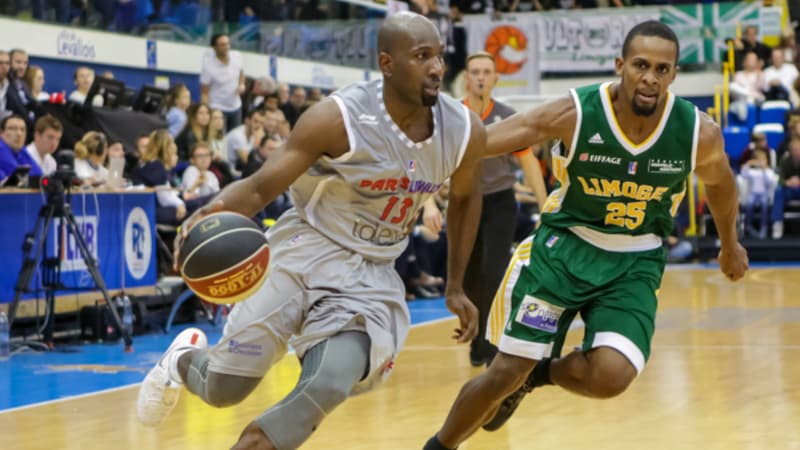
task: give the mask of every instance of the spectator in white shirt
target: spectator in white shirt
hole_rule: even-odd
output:
[[[190,159],[191,165],[187,167],[183,173],[180,189],[183,193],[184,200],[189,200],[201,197],[209,196],[219,192],[220,188],[219,182],[217,178],[209,169],[211,162],[211,152],[206,142],[197,142],[192,148],[190,152]]]
[[[746,213],[744,218],[747,234],[760,239],[765,239],[767,235],[769,204],[769,197],[775,191],[777,175],[770,167],[768,153],[762,149],[756,149],[753,153],[752,159],[744,164],[741,171],[741,176],[745,179],[748,189],[745,204]],[[753,212],[756,208],[760,208],[759,228],[753,227]]]
[[[88,131],[80,141],[76,143],[74,151],[75,155],[74,167],[77,177],[81,180],[84,185],[97,186],[104,184],[108,179],[108,170],[104,165],[107,154],[108,144],[104,134],[96,131]]]
[[[248,111],[245,123],[230,131],[226,136],[226,145],[228,152],[228,160],[232,167],[241,172],[248,159],[249,153],[258,146],[265,134],[264,128],[265,116],[263,111],[259,110]]]
[[[743,70],[735,72],[732,83],[730,83],[730,90],[732,102],[730,107],[741,120],[747,120],[747,107],[748,103],[760,104],[766,99],[763,91],[764,83],[764,75],[762,70],[763,62],[759,59],[755,52],[747,52],[744,57],[743,66]]]
[[[94,71],[90,68],[85,66],[82,66],[77,68],[74,74],[74,83],[77,88],[68,95],[68,100],[80,104],[84,104],[95,77]],[[103,106],[103,96],[97,95],[92,100],[92,106]]]
[[[243,70],[243,60],[240,52],[230,50],[230,38],[224,34],[215,34],[211,40],[212,49],[205,52],[202,62],[200,75],[201,95],[201,102],[209,105],[211,109],[218,109],[224,112],[226,120],[226,130],[230,131],[242,123],[241,96],[245,89],[245,78]]]
[[[764,90],[768,99],[790,100],[794,105],[798,105],[798,95],[794,90],[793,86],[798,77],[798,69],[792,64],[785,64],[785,54],[782,48],[772,48],[771,66],[764,70]]]
[[[48,114],[37,119],[34,126],[34,137],[32,142],[24,148],[25,150],[40,167],[42,170],[42,176],[48,176],[56,171],[57,164],[52,155],[57,149],[63,132],[63,127],[59,120]]]

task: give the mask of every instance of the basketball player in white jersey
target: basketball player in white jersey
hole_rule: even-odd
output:
[[[205,213],[227,209],[250,217],[290,187],[294,206],[268,232],[272,257],[268,279],[255,295],[234,307],[219,343],[209,348],[201,330],[189,329],[179,334],[145,379],[139,393],[138,416],[147,425],[158,425],[172,409],[183,386],[213,406],[230,406],[242,401],[258,384],[267,371],[286,354],[289,343],[302,361],[302,373],[296,388],[246,427],[233,449],[293,449],[299,447],[333,409],[351,395],[367,391],[386,378],[407,335],[409,324],[404,285],[394,269],[394,261],[404,248],[420,207],[449,177],[451,181],[448,214],[448,268],[447,307],[460,318],[454,337],[460,343],[472,341],[477,329],[477,311],[462,291],[463,273],[472,248],[481,207],[478,164],[487,140],[481,119],[456,100],[438,93],[444,70],[442,40],[433,24],[421,15],[403,12],[385,19],[377,39],[382,80],[349,85],[303,113],[282,152],[270,158],[257,173],[224,189],[212,204],[187,220],[182,235]]]

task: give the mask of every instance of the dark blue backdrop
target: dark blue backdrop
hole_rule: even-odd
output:
[[[71,203],[76,220],[91,251],[98,260],[101,274],[109,290],[155,285],[157,270],[155,240],[155,195],[151,192],[129,193],[80,192],[73,194]],[[39,211],[44,202],[43,194],[37,192],[25,193],[0,193],[0,209],[3,219],[0,223],[0,255],[3,270],[0,270],[0,303],[12,302],[14,295],[14,287],[22,265],[22,244],[26,234],[34,230]],[[62,282],[68,287],[91,288],[94,283],[84,265],[74,239],[67,235],[62,248]],[[58,240],[60,219],[55,219],[47,236],[47,255],[56,255],[55,244]],[[38,274],[30,284],[33,288],[41,285]],[[35,293],[28,293],[22,299],[35,298]]]

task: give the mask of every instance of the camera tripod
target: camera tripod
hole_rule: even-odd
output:
[[[61,259],[63,242],[66,238],[65,227],[73,237],[88,271],[110,310],[113,320],[123,336],[126,352],[132,348],[132,339],[130,331],[123,326],[116,308],[110,297],[97,265],[80,230],[71,208],[69,190],[64,190],[63,185],[47,191],[47,202],[40,209],[34,230],[26,235],[23,245],[23,264],[15,286],[15,295],[9,310],[9,327],[13,324],[22,293],[29,291],[30,283],[42,258],[42,284],[46,292],[47,315],[45,316],[44,341],[49,348],[53,348],[53,333],[55,318],[55,291],[64,288],[61,282]],[[53,257],[45,257],[47,238],[54,218],[60,218],[57,248],[57,254]]]

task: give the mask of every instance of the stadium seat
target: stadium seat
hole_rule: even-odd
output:
[[[730,126],[723,129],[723,134],[725,145],[725,151],[729,157],[731,166],[738,172],[738,164],[743,152],[749,143],[750,141],[750,132],[747,127]]]
[[[747,118],[743,121],[735,114],[733,110],[729,110],[728,115],[728,126],[735,127],[745,127],[748,129],[752,129],[759,121],[759,110],[755,104],[749,103],[747,106]]]
[[[776,149],[784,139],[784,128],[782,123],[758,123],[753,129],[753,133],[764,133],[766,136],[768,144],[770,148]]]
[[[773,100],[764,102],[761,106],[759,118],[759,123],[775,123],[784,124],[786,121],[786,115],[791,109],[791,105],[788,101],[782,100]]]

